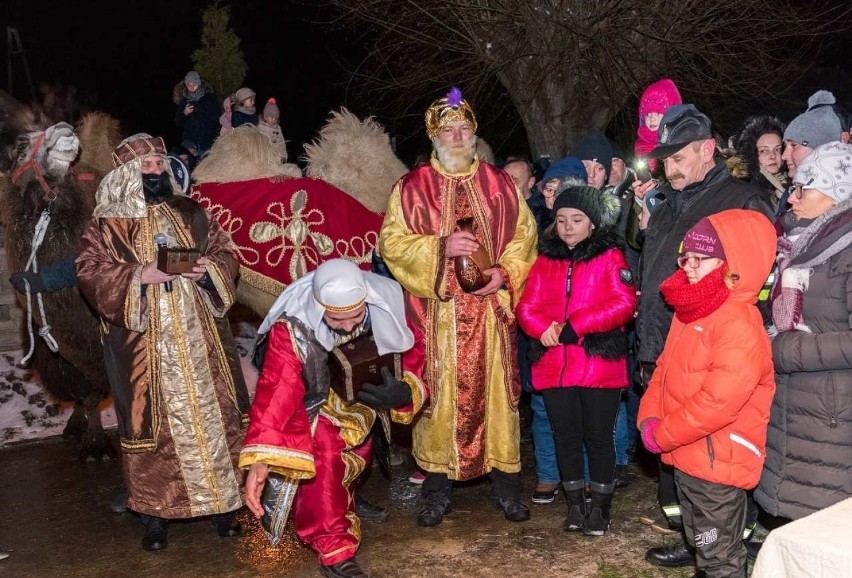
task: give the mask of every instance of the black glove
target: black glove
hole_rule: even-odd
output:
[[[27,271],[15,273],[8,279],[17,292],[24,294],[26,293],[25,280],[29,282],[30,290],[30,294],[35,294],[45,292],[46,288],[41,274]]]
[[[559,343],[563,344],[568,345],[568,344],[575,345],[579,342],[579,338],[572,326],[570,320],[566,320],[562,330],[559,337]]]
[[[383,381],[383,385],[364,384],[357,395],[357,399],[366,404],[376,408],[392,408],[406,405],[412,401],[411,390],[407,383],[396,379],[387,367],[381,367],[381,373]]]
[[[215,291],[215,285],[212,280],[208,272],[205,273],[196,283],[202,288],[209,291]]]

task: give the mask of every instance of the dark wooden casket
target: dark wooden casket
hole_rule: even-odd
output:
[[[351,341],[333,349],[329,354],[330,387],[344,400],[349,402],[354,401],[363,384],[368,383],[380,386],[383,382],[380,371],[382,367],[388,367],[397,379],[402,379],[402,368],[401,353],[390,353],[379,356],[372,334],[364,334]]]
[[[172,274],[191,273],[196,262],[201,256],[201,252],[196,249],[159,247],[158,251],[157,260],[157,268],[162,271],[168,274]]]

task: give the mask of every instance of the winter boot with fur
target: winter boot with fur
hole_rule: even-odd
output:
[[[590,536],[603,536],[608,531],[610,524],[610,513],[611,503],[615,486],[615,483],[605,484],[590,482],[590,488],[591,498],[590,511],[583,530],[584,534]]]
[[[570,532],[578,532],[583,531],[587,515],[584,489],[585,485],[584,479],[567,482],[562,482],[563,487],[569,509],[568,514],[563,525],[564,530]]]

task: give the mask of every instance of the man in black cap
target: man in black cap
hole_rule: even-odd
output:
[[[587,173],[587,185],[602,190],[608,181],[613,155],[613,148],[611,143],[603,133],[593,132],[583,138],[572,152],[572,156],[578,157],[582,161]]]
[[[690,104],[671,106],[662,118],[658,132],[658,143],[648,156],[662,161],[669,184],[659,187],[659,194],[666,197],[640,225],[641,254],[638,285],[640,292],[636,329],[638,342],[637,357],[641,383],[645,386],[649,382],[663,348],[672,320],[673,312],[666,304],[659,290],[660,283],[674,273],[680,244],[685,235],[700,219],[727,209],[753,209],[771,217],[773,212],[757,187],[730,176],[724,162],[714,158],[716,144],[712,136],[710,119]],[[663,533],[682,529],[680,508],[676,493],[671,467],[661,464],[658,493],[658,499],[666,520],[657,522],[650,520],[655,529]],[[685,543],[669,547],[651,548],[645,558],[653,564],[664,566],[687,566],[694,563],[694,556]]]

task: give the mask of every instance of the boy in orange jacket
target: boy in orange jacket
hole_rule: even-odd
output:
[[[638,421],[644,445],[649,451],[662,454],[662,462],[673,465],[687,542],[696,549],[697,576],[711,578],[746,577],[746,549],[741,540],[746,518],[746,491],[757,485],[762,471],[769,411],[775,388],[770,342],[755,302],[774,262],[776,240],[774,227],[766,217],[754,211],[734,209],[702,219],[686,234],[678,262],[680,269],[659,287],[664,297],[676,312],[663,352],[640,406]]]

